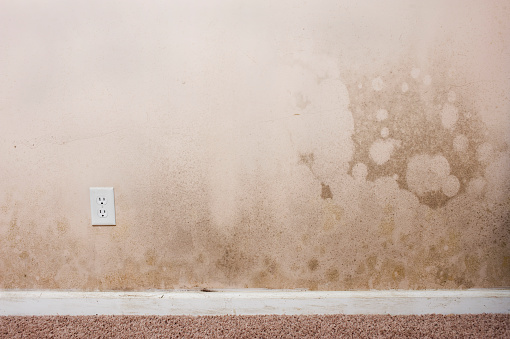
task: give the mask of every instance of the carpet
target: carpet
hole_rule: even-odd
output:
[[[477,314],[475,315],[419,315],[403,316],[381,315],[326,315],[296,316],[274,315],[246,316],[4,316],[0,317],[0,338],[7,338],[276,338],[450,338],[510,338],[510,314]]]

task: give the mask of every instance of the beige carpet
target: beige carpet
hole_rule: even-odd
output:
[[[510,315],[496,314],[482,314],[478,315],[431,315],[409,316],[371,315],[331,315],[309,316],[277,316],[273,315],[255,316],[73,316],[35,316],[31,317],[11,316],[0,317],[0,338],[7,338],[207,338],[308,338],[312,337],[329,338],[479,338],[510,338]]]

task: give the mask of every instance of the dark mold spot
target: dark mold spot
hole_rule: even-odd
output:
[[[243,272],[249,270],[251,259],[241,252],[236,248],[232,246],[228,246],[225,250],[221,258],[216,261],[216,267],[224,272],[227,278],[231,279],[239,276]]]
[[[308,263],[308,267],[311,271],[315,271],[319,267],[319,263],[317,259],[314,258],[314,259],[309,260]]]
[[[326,273],[326,277],[329,282],[333,282],[338,281],[339,277],[339,271],[335,268],[330,268]]]
[[[428,192],[421,196],[420,198],[420,202],[425,204],[432,208],[436,208],[445,204],[448,199],[448,197],[443,194],[441,193],[443,192]]]
[[[304,154],[301,154],[299,155],[300,159],[300,163],[304,164],[305,165],[311,170],[314,162],[314,153],[308,153]]]
[[[333,199],[333,196],[331,191],[329,185],[327,185],[321,182],[322,189],[321,192],[321,198],[324,199]]]
[[[275,260],[267,257],[264,260],[264,264],[266,267],[266,269],[267,273],[271,274],[275,274],[277,271],[277,264]]]
[[[146,264],[150,266],[154,266],[156,262],[156,256],[154,250],[148,250],[145,254],[145,260]]]

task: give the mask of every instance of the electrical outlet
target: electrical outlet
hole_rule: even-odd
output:
[[[116,225],[115,214],[115,210],[114,191],[113,187],[90,187],[90,195],[91,215],[91,219],[92,225]]]

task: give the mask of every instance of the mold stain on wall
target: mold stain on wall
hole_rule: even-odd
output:
[[[375,74],[346,73],[343,78],[348,88],[350,101],[349,109],[353,113],[355,128],[351,138],[355,145],[347,182],[352,185],[352,196],[342,197],[320,180],[320,198],[325,199],[323,235],[318,231],[307,233],[305,246],[319,242],[327,251],[312,250],[307,261],[308,269],[316,273],[314,283],[308,287],[340,289],[393,288],[461,288],[481,287],[499,281],[498,286],[508,286],[510,273],[505,263],[509,253],[507,242],[510,230],[509,215],[509,161],[508,144],[499,136],[492,136],[471,101],[467,99],[476,86],[465,86],[453,67],[437,64],[422,70],[410,63],[403,63]],[[299,163],[308,167],[312,176],[318,179],[314,170],[316,157],[312,154],[299,154]],[[334,264],[328,271],[317,271],[320,259]],[[351,211],[359,206],[358,212],[345,215],[344,210]]]
[[[481,85],[440,51],[435,51],[426,63],[410,56],[396,61],[381,61],[376,67],[356,68],[339,53],[322,53],[316,45],[289,45],[268,56],[262,51],[247,62],[238,50],[252,48],[239,41],[255,41],[268,49],[278,49],[264,39],[235,37],[222,27],[208,27],[206,32],[223,43],[219,61],[208,63],[200,58],[182,74],[190,79],[179,81],[180,95],[170,96],[184,105],[155,112],[141,125],[109,132],[97,138],[59,142],[62,137],[44,136],[0,143],[13,168],[0,168],[15,184],[1,183],[5,189],[0,201],[0,289],[140,290],[182,288],[205,289],[228,288],[302,288],[326,290],[372,289],[432,289],[493,288],[510,286],[510,149],[507,139],[486,125],[474,98]],[[117,227],[90,227],[87,210],[70,214],[49,212],[62,208],[56,201],[60,194],[77,198],[100,177],[89,161],[97,156],[108,164],[101,167],[116,188]],[[205,45],[182,54],[186,62],[192,51],[209,52],[209,34]],[[58,159],[76,158],[77,165],[56,164]],[[116,154],[105,156],[104,142],[110,142]],[[27,176],[38,184],[16,188]],[[98,155],[86,153],[92,146],[103,151]],[[262,86],[271,88],[258,96],[253,93]],[[200,112],[188,121],[185,115],[195,109]],[[81,211],[79,202],[68,210]],[[123,120],[121,113],[111,121]],[[65,182],[73,183],[66,192]],[[173,115],[173,109],[186,113]],[[300,35],[298,41],[309,41]]]
[[[267,181],[263,173],[257,173],[244,184],[245,193],[238,195],[243,202],[227,234],[212,223],[209,213],[196,207],[206,205],[200,190],[185,189],[190,196],[181,201],[181,208],[172,207],[173,218],[158,222],[159,215],[153,210],[140,215],[141,220],[154,213],[153,226],[144,225],[145,238],[140,240],[135,224],[127,221],[111,229],[94,229],[95,245],[86,245],[70,232],[69,220],[63,217],[47,224],[47,233],[36,228],[37,221],[20,212],[21,202],[6,197],[1,207],[4,219],[10,217],[9,226],[0,241],[2,259],[0,288],[40,288],[96,290],[142,290],[146,289],[247,287],[327,289],[331,290],[403,288],[407,289],[442,288],[501,287],[510,285],[509,262],[510,204],[507,173],[509,156],[507,145],[492,141],[475,109],[464,101],[464,91],[455,86],[455,77],[443,77],[444,70],[424,72],[406,65],[377,75],[345,74],[355,128],[351,138],[355,146],[348,172],[340,175],[342,185],[336,185],[338,177],[328,176],[318,168],[323,160],[313,153],[296,153],[292,176],[310,181],[311,194],[301,184],[288,192],[289,214],[281,214],[282,207],[269,204],[272,181]],[[150,189],[141,196],[158,197],[158,209],[173,201],[170,187],[180,187],[175,183],[168,184],[168,189]],[[167,173],[162,174],[150,180],[166,180]],[[185,182],[189,178],[174,176],[174,180]]]
[[[348,84],[351,102],[351,110],[355,118],[356,128],[353,138],[356,146],[351,169],[352,175],[358,177],[367,173],[366,179],[373,181],[380,177],[393,177],[399,186],[412,192],[419,198],[420,202],[434,208],[441,206],[458,194],[466,191],[468,187],[482,189],[483,183],[481,178],[488,161],[493,155],[506,150],[507,145],[493,145],[487,139],[487,131],[475,109],[464,102],[453,75],[454,71],[446,69],[436,69],[434,73],[429,74],[409,65],[387,71],[383,76],[354,79]]]

